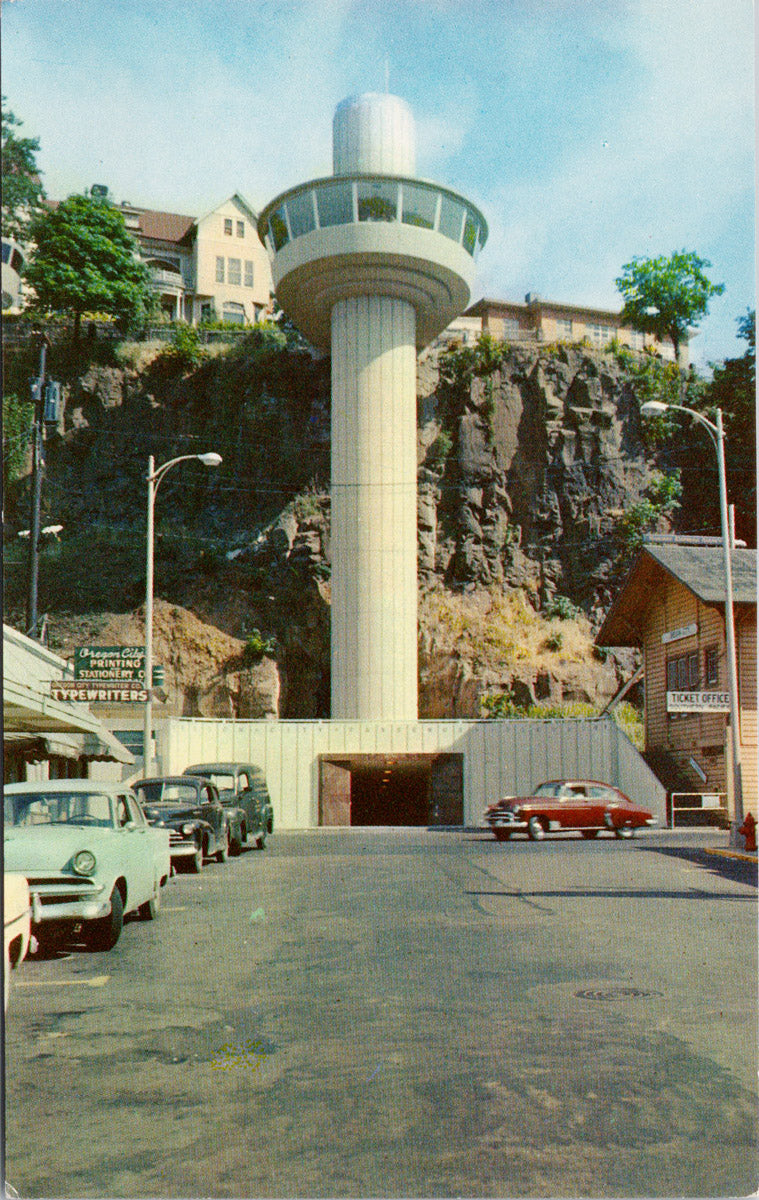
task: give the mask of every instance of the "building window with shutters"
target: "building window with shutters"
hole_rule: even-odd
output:
[[[217,256],[216,259],[216,277],[215,275],[216,282],[223,283],[225,282],[225,259],[221,256]]]
[[[697,651],[693,651],[686,654],[667,660],[667,691],[684,691],[697,689],[700,683],[699,660],[699,655]]]
[[[241,260],[238,258],[228,258],[228,283],[231,285],[240,285],[241,281]]]

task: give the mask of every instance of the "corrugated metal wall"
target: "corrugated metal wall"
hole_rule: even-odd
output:
[[[464,817],[466,825],[481,825],[485,805],[505,794],[525,794],[544,779],[567,777],[591,778],[614,784],[630,797],[653,810],[662,826],[666,825],[666,792],[635,748],[610,718],[583,720],[545,720],[431,721],[392,723],[321,721],[233,721],[202,719],[170,719],[160,728],[158,749],[161,772],[176,773],[193,763],[220,761],[250,762],[261,766],[266,773],[275,813],[275,826],[281,828],[310,828],[318,825],[319,756],[347,754],[462,753],[464,757]]]

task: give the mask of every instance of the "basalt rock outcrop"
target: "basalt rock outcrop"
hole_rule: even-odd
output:
[[[54,646],[69,648],[82,613],[126,615],[139,609],[144,591],[144,474],[148,453],[161,461],[189,451],[220,449],[225,461],[218,473],[191,467],[163,487],[156,530],[156,591],[172,608],[179,641],[166,649],[174,672],[168,680],[172,711],[189,715],[323,717],[329,715],[329,365],[304,353],[255,344],[250,354],[233,351],[180,376],[94,365],[65,385],[65,412],[48,445],[43,519],[65,525],[61,546],[41,564],[41,603],[50,615]],[[616,522],[642,495],[657,464],[642,440],[634,377],[611,356],[579,347],[503,348],[487,369],[456,373],[451,355],[422,354],[418,371],[418,516],[420,604],[420,716],[478,716],[486,694],[506,690],[515,703],[606,700],[622,672],[615,656],[603,662],[592,655],[592,634],[620,579]],[[8,539],[27,522],[28,478],[7,495]],[[6,570],[6,610],[13,620],[23,594],[11,567]],[[557,596],[581,613],[580,621],[558,621],[549,612]],[[85,564],[67,555],[77,536],[88,544]],[[525,613],[500,611],[500,597],[517,597]],[[87,560],[97,565],[86,588]],[[111,530],[106,549],[99,549],[104,529]]]

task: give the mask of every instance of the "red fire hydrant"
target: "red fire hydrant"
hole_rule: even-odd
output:
[[[738,831],[745,839],[745,851],[757,852],[756,829],[757,822],[752,813],[748,813],[745,818],[743,824]]]

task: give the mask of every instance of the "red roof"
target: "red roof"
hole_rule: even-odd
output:
[[[153,239],[174,242],[182,241],[194,225],[196,218],[173,213],[148,210],[137,210],[136,214],[139,219],[139,231],[142,236]]]

